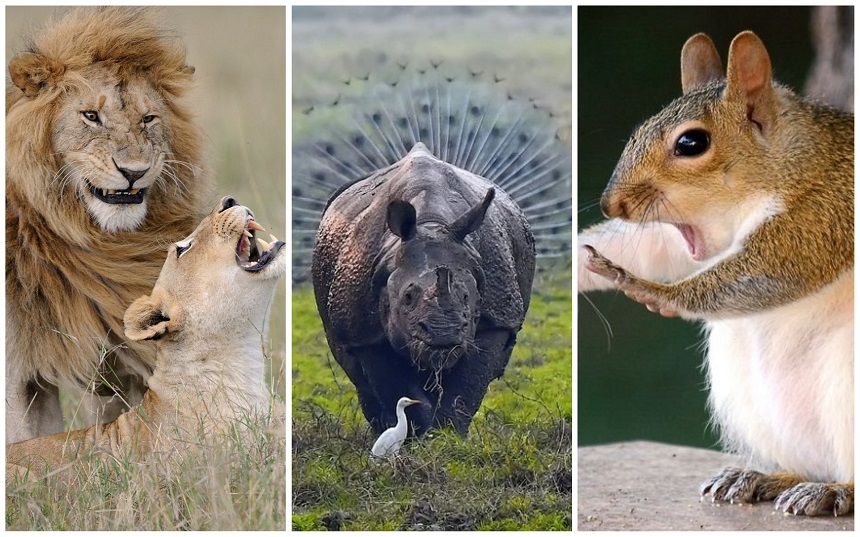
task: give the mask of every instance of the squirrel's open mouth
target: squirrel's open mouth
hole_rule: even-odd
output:
[[[706,258],[707,254],[706,249],[701,236],[693,226],[686,224],[672,223],[679,231],[686,242],[689,253],[694,260],[700,261]]]
[[[87,188],[94,197],[107,204],[139,204],[143,202],[146,191],[146,188],[125,190],[105,189],[97,188],[88,181],[86,181]]]
[[[265,268],[276,256],[285,243],[270,235],[271,243],[265,241],[255,236],[257,231],[264,231],[266,230],[252,219],[249,216],[246,221],[245,227],[238,243],[236,251],[238,265],[244,270],[250,272],[258,272]]]

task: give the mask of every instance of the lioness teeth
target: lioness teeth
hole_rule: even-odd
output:
[[[252,238],[252,234],[247,230],[243,230],[243,235],[249,238]]]
[[[278,240],[274,235],[270,234],[269,237],[270,235],[271,242],[278,242]]]
[[[247,227],[249,229],[260,231],[265,231],[265,228],[264,228],[253,220],[249,220]]]
[[[271,249],[271,245],[267,242],[262,239],[258,238],[256,239],[258,243],[262,248],[263,252],[265,252]]]

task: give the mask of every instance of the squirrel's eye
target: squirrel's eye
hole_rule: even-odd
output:
[[[689,157],[693,157],[701,155],[708,150],[710,143],[709,133],[704,130],[700,129],[692,129],[681,134],[675,143],[674,156]]]
[[[98,123],[100,122],[99,117],[99,115],[97,111],[89,110],[85,111],[80,112],[86,120],[93,122]]]

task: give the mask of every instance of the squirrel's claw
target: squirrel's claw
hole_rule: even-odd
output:
[[[595,248],[589,245],[583,245],[589,255],[586,262],[586,268],[590,271],[613,281],[619,289],[624,290],[624,284],[630,280],[630,277],[626,270],[615,264],[595,250]]]
[[[639,303],[645,305],[648,310],[666,317],[674,317],[678,315],[677,311],[668,308],[638,283],[640,281],[625,270],[600,254],[595,248],[589,245],[583,245],[589,255],[586,261],[586,268],[590,271],[611,280],[615,283],[616,288],[624,292],[626,296]]]
[[[814,516],[825,513],[831,513],[835,516],[845,515],[853,510],[853,492],[843,485],[839,484],[804,482],[784,491],[776,498],[774,506],[776,510],[781,511],[786,514]]]

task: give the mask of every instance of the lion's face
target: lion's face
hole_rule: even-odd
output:
[[[257,329],[257,336],[265,330],[264,319],[273,297],[276,283],[286,272],[286,254],[283,250],[284,242],[273,238],[270,244],[256,237],[257,232],[264,230],[254,219],[253,213],[230,197],[225,197],[189,237],[171,246],[160,275],[150,296],[141,298],[131,305],[125,315],[126,335],[132,339],[161,339],[182,344],[190,338],[196,341],[209,337],[216,341],[228,333],[235,340]]]
[[[123,83],[102,69],[95,66],[81,72],[87,83],[74,85],[71,92],[62,98],[52,132],[54,146],[59,160],[59,171],[54,180],[59,182],[61,195],[73,191],[99,225],[107,232],[135,230],[143,221],[147,211],[147,192],[156,182],[171,177],[171,164],[168,137],[170,115],[162,98],[146,79],[139,76],[131,77]]]

